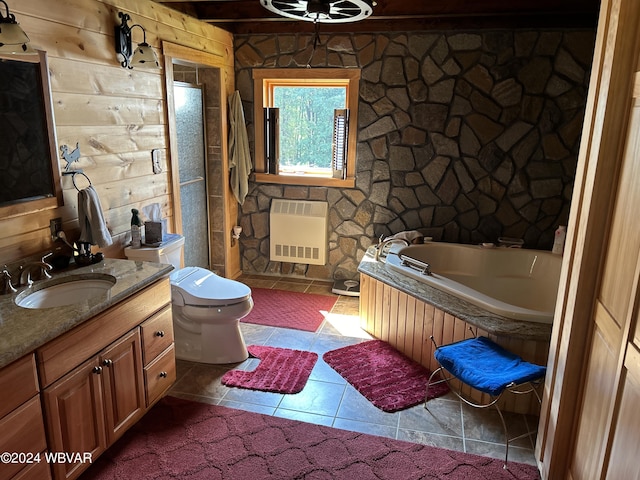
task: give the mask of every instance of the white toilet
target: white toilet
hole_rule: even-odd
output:
[[[129,260],[147,261],[172,264],[176,269],[170,275],[176,356],[179,359],[212,364],[237,363],[247,359],[248,353],[238,322],[254,308],[250,288],[242,283],[221,277],[206,269],[199,267],[180,268],[184,236],[172,234],[167,236],[166,240],[159,247],[125,248],[125,255]]]

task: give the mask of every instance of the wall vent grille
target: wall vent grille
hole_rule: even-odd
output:
[[[328,247],[327,228],[327,218],[328,206],[327,202],[308,201],[273,199],[270,212],[270,260],[318,265],[325,265]]]

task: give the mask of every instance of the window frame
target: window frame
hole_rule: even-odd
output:
[[[350,188],[355,187],[356,154],[357,140],[359,85],[361,73],[360,68],[324,68],[320,69],[298,68],[274,68],[270,69],[253,69],[252,73],[254,84],[254,116],[255,180],[261,183],[274,183],[295,185],[328,186]],[[267,173],[264,143],[264,123],[263,108],[270,105],[272,88],[276,86],[299,86],[301,85],[324,86],[335,86],[346,87],[347,110],[349,109],[349,125],[347,145],[347,173],[345,179],[320,176],[272,174]]]

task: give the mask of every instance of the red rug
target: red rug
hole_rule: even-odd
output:
[[[536,480],[540,478],[536,467],[513,462],[509,462],[509,470],[503,470],[503,461],[444,449],[254,413],[167,397],[154,406],[138,423],[91,465],[81,478],[85,480],[166,480],[170,479],[195,480],[285,480],[294,479],[375,480],[443,479],[496,480]]]
[[[251,356],[261,360],[254,371],[232,370],[224,374],[221,379],[222,383],[228,386],[279,393],[291,394],[300,392],[304,387],[318,358],[317,354],[312,352],[265,346],[252,345],[247,348]]]
[[[414,406],[424,401],[427,382],[431,372],[427,369],[402,354],[385,342],[380,340],[372,340],[326,352],[323,356],[324,360],[374,405],[385,412],[394,412]],[[438,397],[448,392],[446,384],[430,387],[430,398]]]
[[[252,288],[252,296],[254,303],[253,310],[240,321],[244,322],[263,325],[288,328],[314,332],[318,329],[327,314],[336,303],[338,296],[321,295],[270,289]]]

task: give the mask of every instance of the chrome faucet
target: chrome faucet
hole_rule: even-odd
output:
[[[399,238],[392,238],[390,239],[384,240],[384,241],[380,239],[379,243],[376,246],[374,258],[377,261],[379,261],[380,256],[385,246],[392,243],[399,242],[403,243],[407,246],[409,246],[409,242],[407,240]]]
[[[17,291],[13,285],[11,280],[11,276],[8,271],[6,264],[4,268],[0,274],[2,277],[2,283],[0,286],[0,295],[11,294],[9,293],[14,293]]]
[[[17,286],[32,285],[33,281],[31,275],[31,270],[36,267],[40,267],[40,278],[51,278],[51,274],[47,273],[53,269],[52,265],[46,262],[47,258],[52,255],[52,251],[42,257],[41,261],[31,262],[25,264],[20,267],[20,272],[19,281]]]

